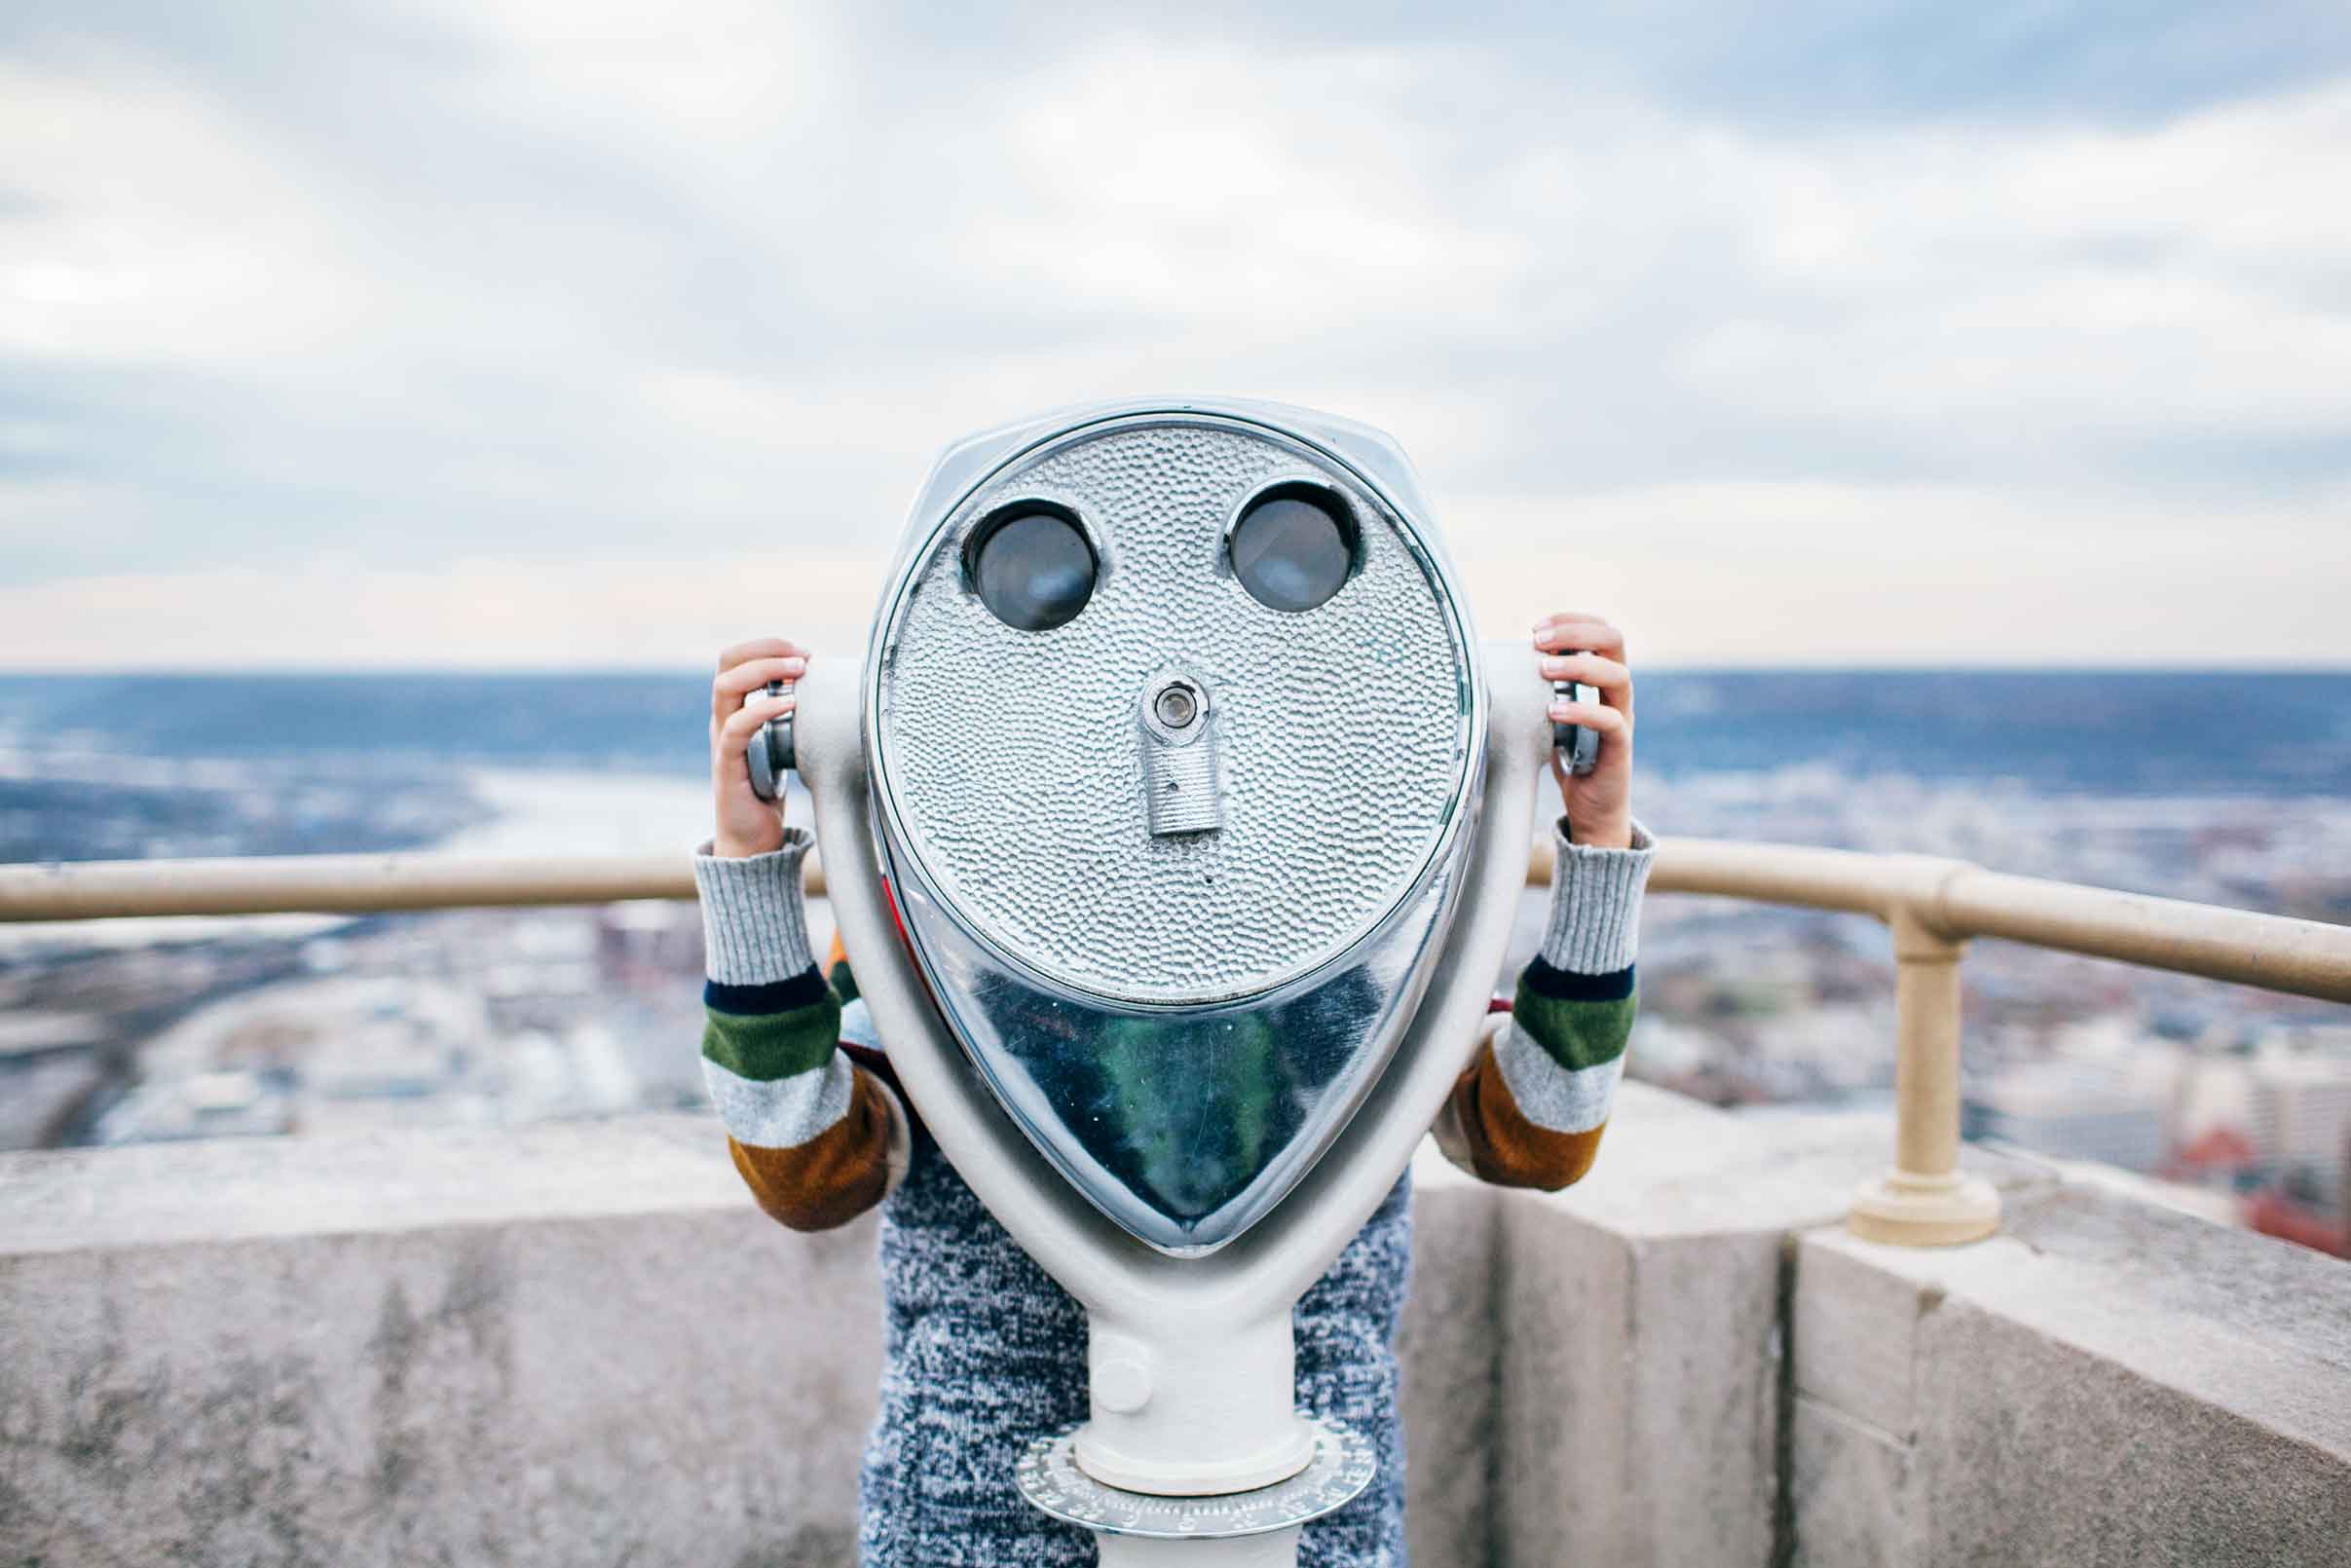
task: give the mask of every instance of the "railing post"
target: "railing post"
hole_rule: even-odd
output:
[[[1897,1056],[1896,1070],[1897,1131],[1894,1167],[1860,1189],[1848,1218],[1849,1229],[1864,1239],[1906,1246],[1953,1245],[1981,1239],[1997,1229],[2000,1200],[1988,1181],[1959,1173],[1960,964],[1965,945],[1929,926],[1907,898],[1887,911],[1896,963]],[[1936,887],[1954,867],[1943,867],[1932,877]]]

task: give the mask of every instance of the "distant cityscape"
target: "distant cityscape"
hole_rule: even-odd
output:
[[[0,1148],[524,1122],[699,1105],[699,916],[690,904],[587,909],[0,928]],[[2351,1018],[2340,1008],[2004,944],[1978,943],[1966,960],[1966,1133],[2060,1162],[2096,1162],[2132,1175],[2158,1199],[2336,1253],[2351,1252]],[[161,783],[119,784],[107,755],[11,728],[0,690],[0,858],[26,860],[435,847],[459,853],[682,849],[703,831],[704,788],[682,768],[647,771],[635,758],[587,772],[515,770],[509,758],[355,758],[332,751],[191,762]],[[2027,780],[1932,780],[1797,758],[1784,766],[1661,770],[1641,780],[1640,811],[1661,832],[1956,854],[2002,869],[2329,920],[2351,920],[2351,802],[2331,773],[2285,792],[2049,789]],[[1652,900],[1645,918],[1632,1075],[1744,1111],[1891,1103],[1892,969],[1885,932],[1862,918],[1673,896]],[[1522,918],[1522,962],[1543,908],[1535,891]]]
[[[2146,1196],[2347,1256],[2351,1243],[2351,1011],[2332,1005],[2000,942],[1975,942],[1964,962],[1964,1134],[2060,1161],[2098,1162],[2143,1177]],[[1902,778],[1861,782],[1801,768],[1773,780],[1701,778],[1661,784],[1644,805],[1680,833],[1946,854],[2042,877],[2339,922],[2351,919],[2351,808],[2333,797],[2035,797],[2016,788],[1932,787]],[[1891,1104],[1894,975],[1885,932],[1868,918],[1680,898],[1653,900],[1643,927],[1642,1013],[1628,1057],[1629,1073],[1727,1106]]]

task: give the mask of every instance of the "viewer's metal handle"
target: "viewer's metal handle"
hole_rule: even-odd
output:
[[[748,749],[747,758],[751,786],[755,795],[764,801],[776,802],[784,792],[784,774],[797,766],[793,728],[794,715],[786,714],[765,723],[755,734]],[[766,684],[765,695],[780,696],[788,689],[785,682],[771,681]]]
[[[1587,775],[1596,767],[1600,739],[1598,731],[1584,726],[1555,722],[1552,726],[1553,743],[1569,772],[1574,775]],[[1553,697],[1584,703],[1595,703],[1600,699],[1597,689],[1579,682],[1557,682],[1552,685]]]

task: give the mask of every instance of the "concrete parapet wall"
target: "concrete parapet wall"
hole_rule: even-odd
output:
[[[497,1133],[453,1132],[338,1140],[226,1142],[14,1158],[0,1176],[0,1306],[9,1349],[0,1381],[0,1559],[50,1564],[665,1564],[816,1565],[851,1560],[856,1455],[873,1407],[880,1339],[871,1222],[823,1237],[791,1237],[747,1206],[711,1125],[691,1117]]]
[[[793,1235],[755,1212],[728,1162],[716,1124],[697,1117],[645,1117],[504,1133],[442,1131],[330,1141],[298,1139],[158,1145],[0,1159],[0,1559],[54,1564],[684,1564],[761,1568],[844,1563],[854,1556],[856,1465],[875,1405],[881,1325],[871,1218],[823,1236]],[[1492,1193],[1438,1163],[1428,1166],[1416,1208],[1423,1280],[1402,1333],[1415,1454],[1413,1522],[1416,1561],[1485,1562],[1496,1205]]]
[[[2351,1266],[2317,1253],[2065,1183],[2012,1196],[2001,1236],[1968,1248],[1924,1252],[1876,1246],[1835,1229],[1806,1235],[1797,1262],[1794,1475],[1807,1560],[1820,1563],[2351,1564]]]
[[[1495,1441],[1497,1561],[1511,1563],[1773,1564],[1789,1555],[1800,1530],[1783,1497],[1790,1388],[1785,1326],[1795,1283],[1793,1238],[1838,1221],[1857,1186],[1885,1161],[1890,1136],[1885,1122],[1870,1117],[1738,1118],[1642,1085],[1626,1084],[1593,1175],[1564,1194],[1503,1196],[1498,1337],[1506,1399]],[[1969,1166],[2004,1186],[2034,1179],[2014,1163],[1970,1153]]]
[[[871,1221],[817,1238],[787,1234],[751,1210],[706,1120],[658,1116],[570,1127],[161,1146],[0,1159],[0,1561],[61,1563],[784,1565],[850,1560],[856,1459],[872,1410],[880,1338]],[[2346,1562],[2351,1552],[2351,1267],[1972,1154],[2007,1193],[2008,1228],[1992,1243],[1935,1252],[1871,1247],[1833,1224],[1854,1185],[1885,1157],[1888,1128],[1869,1118],[1739,1119],[1628,1084],[1594,1176],[1560,1196],[1495,1192],[1423,1157],[1415,1212],[1419,1264],[1402,1340],[1416,1564]]]

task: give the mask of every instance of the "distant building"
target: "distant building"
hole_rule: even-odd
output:
[[[2135,1035],[2126,1020],[2113,1017],[2070,1031],[2061,1044],[2066,1054],[2013,1065],[1972,1087],[1964,1102],[1968,1136],[2000,1139],[2055,1158],[2099,1161],[2137,1173],[2155,1173],[2166,1165],[2175,1105],[2189,1057],[2176,1044]]]
[[[2346,1207],[2346,1151],[2351,1149],[2351,1050],[2312,1049],[2288,1040],[2263,1044],[2247,1065],[2261,1125],[2256,1147],[2280,1165],[2285,1179],[2304,1202],[2342,1220]]]

